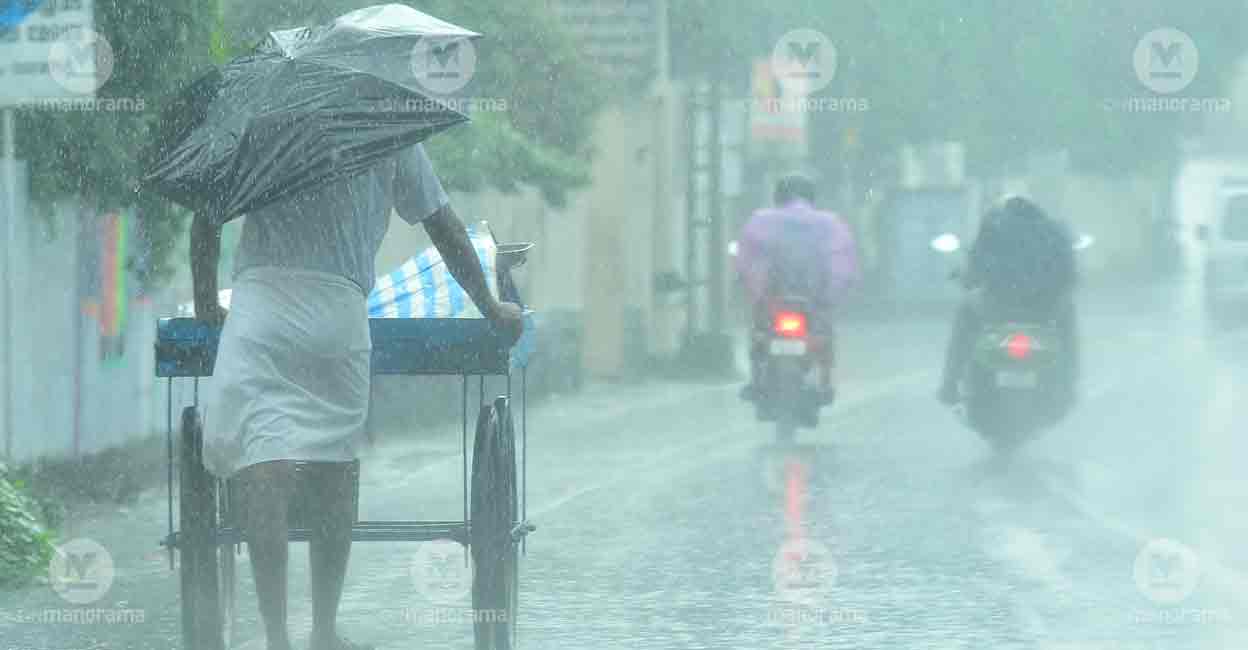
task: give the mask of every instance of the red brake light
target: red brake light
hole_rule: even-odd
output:
[[[773,328],[776,334],[786,337],[797,338],[803,338],[807,336],[807,320],[804,314],[797,312],[780,311],[776,313],[773,320]]]
[[[1010,336],[1005,343],[1006,352],[1012,358],[1021,360],[1027,358],[1032,350],[1032,340],[1025,334],[1017,333]]]

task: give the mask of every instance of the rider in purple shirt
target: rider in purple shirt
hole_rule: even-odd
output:
[[[813,328],[831,339],[833,312],[859,277],[858,261],[854,236],[848,224],[837,214],[815,208],[815,185],[810,179],[799,175],[789,175],[780,180],[773,195],[776,207],[757,210],[746,223],[738,243],[736,265],[756,315],[766,319],[768,298],[784,295],[800,295],[814,304]],[[828,345],[821,361],[825,400],[830,401],[832,394],[832,346]],[[755,393],[750,386],[746,391],[747,398]],[[752,351],[752,360],[758,351]]]

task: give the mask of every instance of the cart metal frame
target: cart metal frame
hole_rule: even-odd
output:
[[[519,560],[527,535],[537,528],[527,520],[527,408],[526,371],[519,368],[520,451],[517,459],[510,346],[484,319],[370,319],[373,375],[436,375],[461,377],[463,521],[355,521],[352,530],[352,542],[426,542],[449,539],[468,548],[472,569],[472,610],[495,615],[473,617],[475,646],[479,650],[509,650],[516,646],[516,614],[518,607]],[[203,465],[199,378],[212,375],[219,330],[193,318],[162,318],[157,323],[156,376],[167,380],[168,534],[160,543],[168,548],[171,568],[180,567],[182,636],[185,650],[226,650],[232,641],[235,609],[236,553],[244,533],[231,519],[232,482],[211,475]],[[509,269],[520,264],[531,244],[500,245],[499,282],[501,298],[520,303]],[[173,381],[188,377],[193,383],[192,404],[182,409],[177,445],[173,433]],[[470,378],[477,377],[479,410],[470,463],[468,426]],[[506,377],[506,394],[486,402],[485,377]],[[288,539],[293,542],[308,541],[311,531],[293,520]],[[359,493],[359,462],[344,464],[353,477],[357,513]],[[178,492],[178,528],[174,527],[174,484]],[[304,464],[296,462],[296,475]]]

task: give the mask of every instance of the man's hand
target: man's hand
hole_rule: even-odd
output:
[[[507,302],[494,302],[495,306],[486,315],[505,336],[509,345],[514,345],[523,333],[524,323],[523,311],[518,304]]]
[[[423,222],[432,242],[441,255],[452,276],[469,295],[482,314],[492,321],[506,336],[509,344],[514,344],[523,332],[523,313],[520,307],[512,303],[500,302],[490,291],[475,249],[462,222],[448,204]]]

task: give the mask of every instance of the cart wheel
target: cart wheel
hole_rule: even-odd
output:
[[[216,479],[205,470],[202,461],[202,423],[196,407],[187,407],[182,414],[180,497],[179,507],[180,527],[178,546],[181,563],[181,611],[184,648],[198,650],[224,650],[222,631],[216,537],[217,513]]]
[[[479,416],[474,445],[471,491],[470,550],[474,566],[472,592],[475,645],[476,650],[509,650],[516,645],[516,613],[518,605],[518,546],[511,533],[517,522],[517,484],[513,425],[506,398],[499,397],[492,405],[483,407]]]

